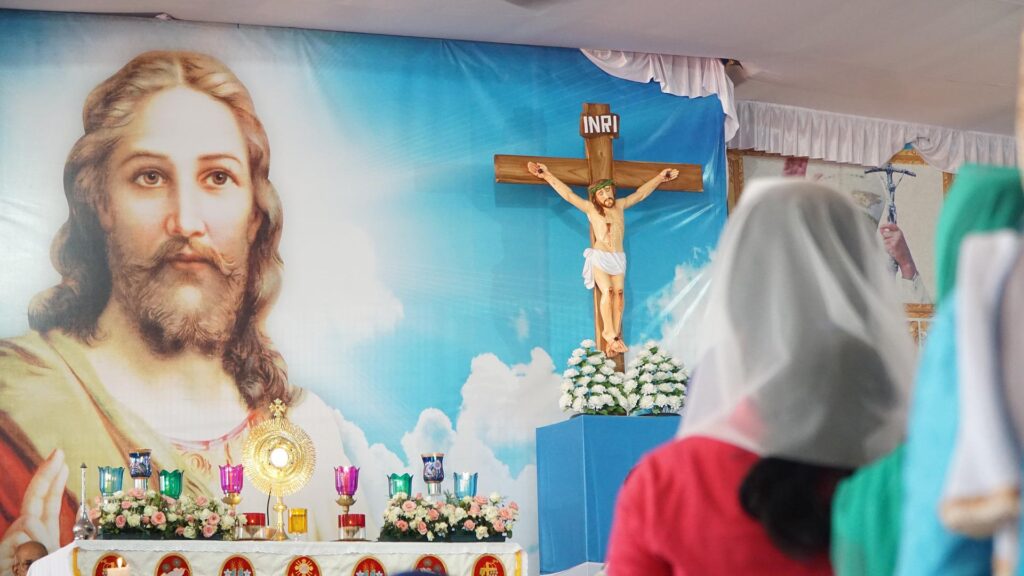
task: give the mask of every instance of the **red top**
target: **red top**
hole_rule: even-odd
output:
[[[746,474],[759,458],[756,454],[717,440],[701,437],[688,437],[662,446],[644,457],[627,479],[619,494],[607,557],[609,576],[720,576],[753,575],[828,576],[833,573],[826,553],[803,562],[790,558],[773,546],[762,526],[746,515],[739,502],[739,488]]]

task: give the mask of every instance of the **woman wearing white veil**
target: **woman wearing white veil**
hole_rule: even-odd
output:
[[[852,202],[828,187],[808,181],[775,179],[752,182],[726,227],[712,267],[711,293],[701,336],[703,346],[679,440],[655,450],[640,463],[620,493],[608,556],[609,574],[831,574],[828,558],[830,503],[835,484],[841,477],[892,450],[904,436],[906,401],[913,373],[913,347],[902,318],[897,288],[886,267],[887,259],[874,226]]]

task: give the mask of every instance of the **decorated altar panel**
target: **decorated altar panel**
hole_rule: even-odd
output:
[[[67,543],[78,502],[77,466],[88,465],[87,495],[97,495],[97,466],[125,466],[130,449],[151,448],[155,470],[183,469],[185,494],[219,498],[218,465],[240,463],[247,431],[265,415],[262,392],[294,386],[288,416],[308,433],[318,453],[309,483],[284,504],[309,511],[310,538],[337,538],[334,467],[355,464],[362,472],[353,512],[366,514],[368,537],[377,536],[388,495],[388,475],[412,474],[412,492],[424,492],[422,454],[444,453],[446,491],[451,491],[451,472],[478,472],[480,494],[500,493],[522,511],[511,538],[531,554],[537,550],[535,428],[566,419],[558,404],[565,361],[581,340],[595,337],[594,297],[583,281],[584,250],[591,245],[587,217],[540,179],[515,184],[495,182],[494,155],[587,159],[580,117],[584,103],[608,104],[619,134],[609,143],[615,161],[643,163],[635,178],[652,178],[662,164],[693,165],[700,191],[662,187],[625,212],[624,253],[629,256],[620,339],[634,351],[650,339],[691,365],[706,267],[726,216],[723,112],[717,97],[689,99],[604,74],[576,50],[113,17],[0,11],[0,303],[0,467],[0,533],[32,510],[60,508],[60,543]],[[189,79],[222,96],[222,72],[205,75],[203,66],[222,66],[238,79],[224,101],[187,89],[139,96],[146,86],[103,84],[118,71]],[[208,236],[219,255],[184,250],[133,284],[127,263],[153,255],[160,234],[187,235]],[[180,301],[203,311],[170,338],[161,322]],[[272,502],[246,481],[238,511],[267,512]],[[175,69],[149,51],[163,51],[191,63]],[[112,306],[139,313],[105,325]],[[29,496],[41,506],[21,506],[33,476],[43,478]],[[224,272],[211,292],[198,280]],[[135,290],[111,295],[111,278]],[[172,276],[196,284],[186,289],[167,280]],[[222,371],[235,378],[223,387]],[[586,185],[574,190],[585,201]]]

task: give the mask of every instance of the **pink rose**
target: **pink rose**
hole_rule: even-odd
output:
[[[487,498],[486,498],[482,496],[477,496],[473,499],[476,504],[480,505],[484,505],[488,502]]]
[[[499,510],[499,517],[503,520],[507,520],[511,519],[512,515],[511,511],[507,508],[503,508]]]
[[[143,515],[141,518],[141,523],[144,524],[149,524],[150,520],[150,517],[147,515]]]
[[[402,532],[403,532],[407,531],[409,527],[408,523],[404,520],[398,520],[396,523],[396,527]]]
[[[182,526],[180,526],[175,529],[175,534],[178,536],[182,536],[184,533],[185,528]]]
[[[468,531],[472,531],[475,530],[476,526],[475,522],[472,520],[468,519],[463,523],[463,528]]]
[[[507,507],[518,512],[519,508],[519,507],[517,503],[513,501],[511,501]]]
[[[176,502],[174,499],[168,496],[164,495],[165,496],[162,496],[163,500],[166,504],[170,506],[174,506]]]
[[[427,516],[431,521],[435,521],[439,518],[440,514],[437,509],[431,509],[430,511],[429,509]]]
[[[101,516],[101,511],[97,508],[90,508],[88,514],[90,519],[94,522]]]
[[[414,497],[415,500],[422,500],[422,493],[416,493]]]
[[[127,501],[122,501],[121,504],[121,509],[126,510],[132,507],[132,506],[131,502]]]
[[[133,498],[137,499],[141,499],[144,497],[144,493],[141,489],[135,488],[133,488],[129,493],[129,495]]]
[[[186,514],[186,522],[191,523],[193,522],[195,518],[194,517],[192,514],[188,514],[187,516]]]
[[[501,533],[505,532],[505,523],[500,519],[496,519],[493,524],[494,531],[497,533]]]
[[[216,526],[207,524],[202,527],[202,533],[204,538],[209,538],[213,536],[216,532]]]
[[[416,508],[416,504],[412,501],[406,500],[402,505],[402,507],[403,511],[407,512],[411,512],[415,510]]]
[[[209,517],[207,519],[207,523],[214,525],[216,525],[220,522],[221,518],[217,513],[211,513]]]
[[[468,512],[470,516],[474,516],[475,517],[480,515],[480,506],[474,502],[471,506],[469,512]]]
[[[417,526],[417,530],[421,535],[425,535],[427,531],[427,526],[425,522],[421,521],[420,521]]]
[[[161,511],[157,511],[152,518],[152,522],[157,525],[162,525],[166,523],[166,518],[165,514]]]
[[[122,515],[118,515],[115,519],[115,524],[117,528],[122,528],[125,526],[126,522],[126,518]]]
[[[205,496],[200,495],[196,499],[196,505],[200,507],[203,507],[207,505],[209,501]]]

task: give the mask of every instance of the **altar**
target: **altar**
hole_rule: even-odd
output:
[[[257,541],[127,540],[85,540],[72,543],[34,563],[29,572],[30,576],[103,576],[105,568],[115,568],[119,557],[130,571],[109,570],[109,575],[128,576],[297,576],[345,575],[386,576],[416,569],[455,576],[521,576],[527,573],[527,555],[516,543],[425,543]]]

